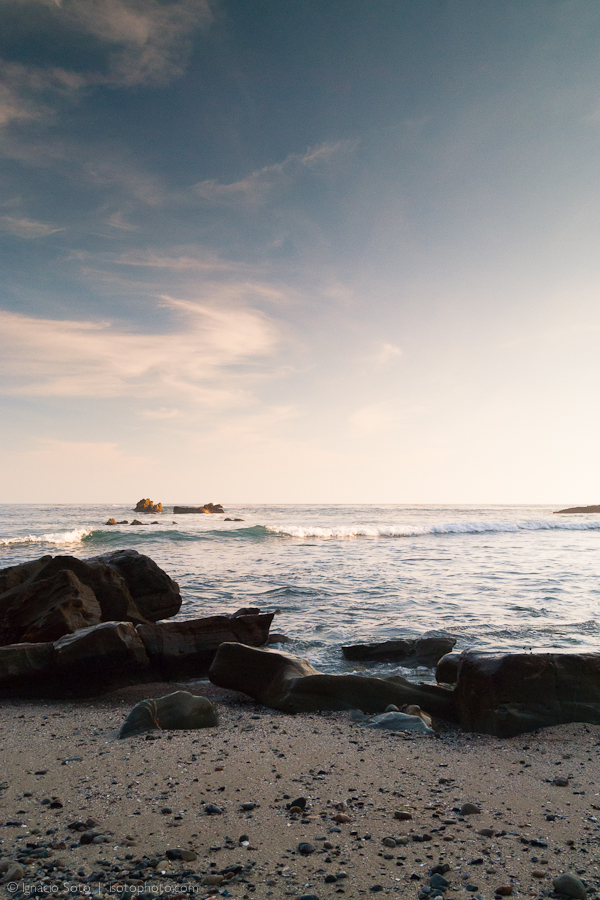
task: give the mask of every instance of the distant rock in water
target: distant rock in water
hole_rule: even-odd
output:
[[[200,514],[204,513],[209,514],[224,514],[224,507],[220,504],[207,503],[207,504],[198,507],[186,506],[174,506],[173,510],[173,514]]]
[[[600,513],[600,505],[589,505],[591,506],[567,508],[555,512],[555,514],[565,514],[588,513]]]
[[[164,511],[161,503],[154,504],[152,500],[148,498],[142,498],[137,504],[133,512],[144,513],[161,513]]]

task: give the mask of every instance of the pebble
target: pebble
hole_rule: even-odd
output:
[[[256,803],[252,801],[248,801],[250,802],[246,802],[242,803],[242,809],[245,811],[249,811],[253,810],[257,807],[257,803]]]
[[[552,783],[556,786],[558,786],[565,787],[569,785],[569,779],[563,776],[559,776],[554,778]]]
[[[408,812],[404,811],[394,811],[394,818],[401,821],[405,821],[412,820],[412,814]]]
[[[587,896],[587,891],[579,877],[571,873],[564,873],[553,880],[553,886],[556,891],[578,900],[586,900]]]
[[[353,819],[348,815],[344,813],[337,813],[333,818],[336,823],[340,824],[351,823]]]
[[[449,887],[449,882],[444,878],[442,874],[434,873],[430,878],[430,886],[435,889],[440,889]]]
[[[223,810],[215,804],[208,804],[204,807],[206,815],[215,815],[222,814]]]
[[[495,894],[498,896],[511,896],[513,892],[513,888],[512,885],[502,885],[495,889]]]
[[[24,869],[17,863],[13,863],[8,866],[5,874],[0,883],[5,884],[15,881],[19,881],[23,879],[25,874]]]
[[[315,852],[315,847],[311,843],[307,842],[300,842],[297,847],[298,852],[304,855],[309,855]]]
[[[490,828],[483,828],[478,831],[478,834],[486,837],[490,837],[494,836],[494,830]]]
[[[396,847],[396,840],[392,837],[384,837],[382,840],[382,844],[387,847],[392,848]]]
[[[475,814],[479,814],[481,811],[477,805],[470,802],[466,802],[460,809],[460,815],[463,816]]]

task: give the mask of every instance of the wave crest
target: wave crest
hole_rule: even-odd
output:
[[[61,532],[47,533],[40,535],[24,535],[7,538],[0,538],[0,546],[5,546],[23,544],[51,544],[55,545],[74,544],[80,543],[88,536],[92,534],[91,530],[82,528]]]
[[[453,522],[421,527],[395,526],[374,526],[364,525],[331,527],[309,526],[296,526],[284,527],[266,526],[266,530],[276,535],[300,538],[358,538],[362,537],[373,538],[387,537],[391,538],[414,537],[428,535],[506,533],[541,531],[595,531],[600,530],[600,520],[596,522],[569,522],[537,520],[512,523],[506,522]]]

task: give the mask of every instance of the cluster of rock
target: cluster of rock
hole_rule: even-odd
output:
[[[147,498],[146,499],[142,498],[136,505],[134,512],[155,514],[164,512],[162,504],[160,502],[155,504],[151,499]]]
[[[446,678],[451,670],[456,673],[456,685],[415,683],[401,677],[373,678],[360,675],[326,675],[318,672],[307,660],[271,650],[258,649],[233,643],[224,643],[219,647],[209,671],[209,678],[215,685],[243,692],[269,707],[289,713],[358,709],[367,714],[380,714],[391,704],[401,709],[415,705],[437,719],[457,724],[465,731],[510,737],[542,727],[573,722],[600,724],[600,654],[575,654],[564,652],[525,654],[475,650],[466,650],[458,656],[458,664],[450,668],[443,658],[437,667]]]
[[[34,561],[0,570],[0,692],[9,695],[18,691],[33,694],[94,693],[124,681],[176,677],[187,674],[205,676],[221,642],[242,640],[259,647],[267,642],[273,614],[262,614],[256,609],[245,609],[233,614],[176,622],[158,621],[177,615],[182,603],[178,585],[148,557],[131,550],[122,550],[83,561],[71,556],[46,556]]]

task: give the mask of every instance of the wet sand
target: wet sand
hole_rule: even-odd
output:
[[[15,896],[73,896],[87,892],[108,896],[207,896],[211,893],[235,898],[363,896],[378,893],[415,898],[430,885],[430,869],[446,865],[444,897],[493,897],[497,889],[537,898],[552,891],[552,879],[564,872],[580,873],[590,895],[600,884],[600,817],[599,726],[579,724],[555,727],[509,740],[445,730],[437,737],[366,730],[343,713],[290,716],[265,709],[244,696],[200,682],[192,690],[217,702],[221,720],[219,727],[200,731],[164,731],[118,741],[118,730],[136,701],[158,696],[189,685],[142,685],[87,701],[5,701],[0,712],[2,751],[0,782],[1,855],[5,872],[15,861],[22,868],[3,889]],[[300,797],[307,801],[304,813],[290,814],[289,804]],[[460,815],[464,803],[476,804],[480,813]],[[185,849],[188,859],[167,859]],[[88,834],[68,827],[79,821]]]

